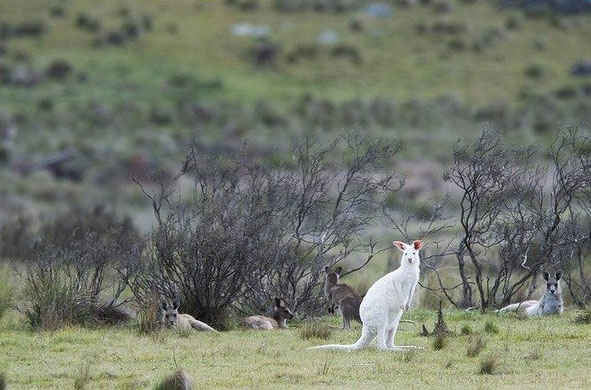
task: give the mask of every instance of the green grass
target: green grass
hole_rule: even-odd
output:
[[[360,34],[348,30],[349,21],[359,13],[331,14],[317,13],[281,14],[272,9],[271,0],[262,1],[263,6],[254,12],[245,14],[218,1],[179,0],[172,3],[162,0],[124,1],[135,17],[150,13],[154,18],[154,29],[123,47],[92,48],[94,34],[77,29],[74,22],[76,15],[83,11],[100,18],[104,32],[116,28],[125,20],[116,14],[122,2],[112,0],[99,3],[89,0],[64,3],[67,14],[64,18],[54,19],[48,17],[53,1],[42,4],[35,1],[9,0],[3,2],[1,18],[13,21],[46,19],[50,30],[41,40],[17,39],[9,41],[8,48],[23,51],[34,56],[34,63],[46,64],[55,58],[63,58],[73,62],[75,69],[89,73],[89,82],[81,85],[72,82],[61,85],[50,83],[40,90],[63,101],[92,98],[104,101],[131,99],[145,101],[167,98],[168,91],[159,87],[172,73],[185,72],[207,79],[222,77],[224,85],[223,97],[250,101],[265,97],[287,102],[309,92],[337,99],[383,95],[405,99],[417,97],[429,98],[447,94],[482,104],[494,101],[513,102],[523,89],[542,92],[577,83],[568,74],[570,67],[586,51],[591,27],[588,16],[565,18],[568,29],[554,28],[548,19],[522,19],[519,29],[509,30],[504,26],[507,19],[521,14],[517,10],[501,10],[490,2],[459,3],[449,15],[437,15],[430,7],[397,8],[391,18],[377,20],[361,17],[365,29]],[[360,65],[322,54],[317,58],[288,65],[283,58],[274,70],[257,70],[246,57],[253,44],[253,39],[233,36],[229,30],[236,23],[264,24],[270,27],[272,40],[280,44],[282,56],[299,45],[316,44],[319,33],[328,29],[336,31],[342,43],[359,47],[363,61]],[[466,24],[466,32],[458,34],[415,33],[417,24],[425,24],[429,31],[435,22]],[[0,96],[19,105],[32,97],[29,90],[2,87]],[[469,48],[492,30],[500,31],[503,38],[477,53]],[[525,73],[530,64],[544,69],[542,79],[537,82],[528,79]],[[450,51],[447,46],[454,40],[463,40],[469,49],[462,51]],[[178,34],[170,34],[168,27],[171,23],[178,27]],[[205,91],[206,97],[221,97],[215,90],[212,95]],[[543,42],[544,49],[540,51],[538,42]]]
[[[470,313],[469,318],[476,329],[483,329],[486,320],[493,318],[499,325],[500,333],[487,335],[486,354],[476,360],[465,355],[470,337],[450,337],[446,349],[435,351],[431,350],[432,339],[418,336],[418,330],[406,324],[396,335],[396,344],[421,346],[426,349],[410,353],[379,352],[374,348],[351,353],[308,351],[307,347],[323,343],[317,339],[302,340],[297,324],[286,330],[276,331],[233,331],[217,334],[196,332],[188,337],[181,337],[173,332],[160,339],[138,335],[137,330],[130,328],[81,329],[71,328],[51,333],[35,333],[6,322],[0,325],[0,354],[9,389],[27,389],[70,388],[84,370],[80,362],[92,361],[90,380],[84,389],[151,389],[178,367],[183,367],[197,388],[210,389],[250,388],[271,389],[340,389],[344,388],[375,389],[398,388],[443,389],[485,388],[490,389],[538,389],[551,382],[555,388],[585,389],[591,379],[588,368],[591,363],[591,328],[573,323],[575,312],[567,312],[563,316],[522,321],[490,314]],[[357,325],[353,331],[334,331],[328,343],[352,343],[359,335],[360,330]],[[406,318],[430,323],[436,320],[435,312],[413,311]],[[451,328],[459,328],[466,319],[450,313],[448,323]],[[335,317],[326,320],[335,325],[340,321]],[[482,367],[484,372],[494,375],[479,375]]]

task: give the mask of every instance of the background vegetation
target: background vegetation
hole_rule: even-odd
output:
[[[557,387],[583,388],[588,379],[589,311],[580,311],[591,301],[590,232],[591,19],[586,1],[391,0],[378,2],[357,0],[92,1],[54,0],[46,2],[7,0],[0,3],[0,357],[0,390],[5,382],[12,388],[144,388],[166,383],[165,377],[181,366],[198,387],[390,387],[454,387],[536,388],[550,381]],[[390,244],[393,238],[408,240],[424,237],[422,285],[409,317],[418,324],[399,334],[401,343],[423,345],[428,351],[385,356],[369,350],[352,355],[315,354],[312,359],[304,349],[325,339],[349,343],[358,332],[331,332],[336,317],[309,322],[323,314],[322,268],[338,262],[352,273],[343,280],[362,291],[398,264]],[[282,295],[296,312],[295,330],[267,334],[233,331],[215,335],[160,330],[158,301],[180,295],[184,310],[223,329],[233,330],[243,314],[264,312],[274,295]],[[527,321],[523,318],[457,310],[450,307],[488,309],[540,294],[539,271],[564,270],[565,316]],[[432,322],[438,305],[446,307],[451,332],[430,339],[418,337],[419,324]]]

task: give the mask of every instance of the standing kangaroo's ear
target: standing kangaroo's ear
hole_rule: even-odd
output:
[[[180,300],[177,298],[175,298],[173,302],[173,306],[174,310],[178,310],[180,306]]]
[[[413,246],[415,250],[419,250],[423,247],[423,243],[422,240],[417,240],[413,241]]]
[[[405,246],[406,244],[402,242],[398,241],[394,241],[393,244],[396,247],[401,251],[403,251],[405,250]]]
[[[160,303],[161,309],[162,311],[166,311],[168,307],[168,306],[167,302],[163,300],[162,302],[161,300],[161,305]]]
[[[339,275],[339,277],[342,272],[342,267],[337,267],[334,272],[338,275]]]
[[[326,274],[330,273],[331,272],[330,267],[326,266],[325,266],[324,270]]]
[[[542,273],[544,280],[548,281],[549,280],[549,276],[550,276],[548,272],[547,271],[543,271],[543,275]]]
[[[274,300],[275,306],[277,307],[281,307],[282,305],[282,301],[279,297],[275,297]]]
[[[558,271],[557,273],[556,271],[555,277],[557,281],[561,279],[562,275],[562,271]]]

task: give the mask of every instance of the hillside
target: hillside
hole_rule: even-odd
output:
[[[403,158],[444,162],[450,159],[449,147],[459,138],[469,139],[485,125],[504,129],[507,140],[532,143],[551,141],[557,129],[589,122],[591,114],[591,82],[588,76],[572,74],[578,64],[584,68],[590,54],[591,20],[589,14],[568,15],[500,7],[498,2],[470,1],[395,1],[391,2],[329,1],[108,1],[104,2],[59,0],[48,2],[7,0],[0,5],[0,139],[0,173],[5,184],[2,197],[18,194],[21,198],[51,204],[61,198],[79,198],[91,188],[101,193],[97,198],[128,204],[139,198],[134,186],[123,186],[131,175],[144,176],[147,170],[174,170],[190,139],[197,139],[205,153],[233,152],[248,144],[250,153],[280,164],[304,134],[326,139],[343,130],[361,126],[366,134],[404,142]],[[60,173],[36,174],[56,152],[74,156],[59,167]],[[55,176],[67,178],[67,183],[55,184]]]

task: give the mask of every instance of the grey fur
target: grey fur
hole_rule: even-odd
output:
[[[361,324],[361,319],[359,313],[359,308],[363,299],[354,289],[347,285],[338,283],[341,271],[342,271],[341,267],[336,268],[334,272],[328,267],[325,267],[326,277],[324,289],[325,295],[329,301],[329,312],[334,312],[336,308],[339,308],[343,317],[343,329],[351,329],[350,321],[353,320],[357,321]]]
[[[543,277],[546,282],[546,289],[539,301],[531,300],[509,305],[497,311],[502,312],[513,311],[522,312],[529,316],[543,315],[562,314],[564,305],[562,297],[562,292],[560,282],[562,272],[558,272],[552,277],[547,271],[543,271]]]

